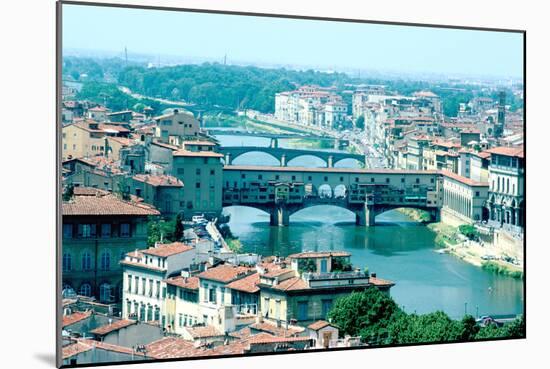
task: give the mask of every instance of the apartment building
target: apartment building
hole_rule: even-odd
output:
[[[170,276],[191,265],[196,260],[196,251],[194,247],[178,242],[166,244],[157,244],[153,247],[134,251],[126,253],[124,259],[120,261],[122,268],[123,289],[122,298],[122,313],[124,318],[130,318],[147,322],[157,322],[163,327],[171,327],[174,323],[174,317],[165,315],[166,285],[165,280]]]
[[[124,200],[106,191],[92,188],[76,187],[71,199],[62,202],[62,271],[63,289],[73,289],[77,294],[85,296],[93,296],[103,303],[112,303],[120,301],[122,296],[122,269],[119,263],[129,251],[145,248],[147,240],[147,222],[150,217],[157,217],[160,213],[153,207],[146,204]]]

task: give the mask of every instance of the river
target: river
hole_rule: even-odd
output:
[[[454,256],[434,252],[435,233],[423,225],[415,222],[399,211],[390,211],[376,217],[376,227],[355,227],[355,215],[346,209],[327,206],[317,206],[300,211],[291,216],[289,227],[270,227],[268,214],[254,208],[242,207],[228,207],[224,211],[232,216],[229,225],[234,235],[240,239],[246,252],[253,252],[263,255],[285,255],[303,251],[344,250],[352,253],[352,263],[362,269],[366,266],[379,277],[397,282],[390,292],[396,302],[408,312],[426,313],[441,310],[457,320],[466,312],[472,315],[517,314],[523,312],[523,281],[492,273],[462,261]],[[235,136],[217,136],[222,145],[268,146],[269,139],[257,137]],[[250,153],[234,160],[234,164],[278,165],[278,161],[266,154]],[[292,165],[313,167],[324,166],[322,160],[311,157],[296,158]],[[342,166],[355,166],[354,162],[345,162]],[[280,140],[280,146],[289,145],[285,140]]]

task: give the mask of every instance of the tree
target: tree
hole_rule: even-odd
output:
[[[479,233],[476,228],[472,225],[466,224],[464,224],[459,226],[459,232],[465,236],[472,240],[478,238],[479,234]]]
[[[388,338],[386,343],[391,344],[426,343],[432,342],[459,341],[463,332],[462,322],[450,319],[443,311],[437,311],[432,313],[421,315],[403,313],[399,315],[398,319],[394,320],[388,327]]]
[[[179,212],[181,213],[178,213],[175,222],[175,228],[174,237],[176,241],[180,241],[183,239],[184,233],[183,217],[183,213]]]
[[[173,220],[165,220],[162,219],[158,220],[150,220],[148,223],[148,237],[147,242],[149,247],[155,246],[155,243],[168,242],[172,242],[176,241],[175,234],[176,223],[175,219]]]
[[[402,313],[395,302],[386,294],[380,291],[375,287],[369,287],[361,292],[355,292],[337,300],[328,315],[328,319],[334,324],[338,326],[342,335],[360,336],[363,340],[372,344],[381,344],[387,339],[387,327],[395,318],[396,314]]]
[[[525,337],[525,322],[523,314],[522,316],[510,323],[500,327],[494,323],[490,323],[480,329],[478,333],[475,335],[475,339],[483,339],[506,338],[521,338]]]
[[[62,196],[62,200],[65,201],[70,201],[72,198],[74,194],[74,185],[71,183],[66,186]]]

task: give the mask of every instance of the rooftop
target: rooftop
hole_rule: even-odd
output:
[[[222,282],[230,282],[236,279],[241,278],[245,276],[253,270],[249,268],[241,266],[236,266],[225,264],[212,268],[210,268],[203,272],[198,275],[199,278],[212,280]]]
[[[475,181],[469,178],[461,176],[453,172],[446,170],[442,170],[441,173],[444,176],[452,179],[461,183],[465,184],[469,186],[480,187],[486,187],[489,185],[488,182],[481,182]]]
[[[123,319],[119,320],[114,320],[111,324],[107,324],[99,327],[89,332],[96,335],[103,336],[120,329],[133,325],[137,323],[135,320],[130,320]]]
[[[171,285],[182,288],[193,290],[198,290],[199,288],[199,279],[196,277],[192,277],[176,276],[164,280],[165,283]]]
[[[83,320],[91,316],[93,311],[89,310],[91,311],[81,312],[75,312],[69,315],[63,316],[62,321],[62,327],[65,327],[73,324]]]
[[[516,157],[520,158],[524,158],[524,149],[523,145],[519,146],[511,146],[509,147],[505,146],[495,147],[488,150],[486,152],[493,154],[508,156]]]
[[[146,183],[151,185],[155,187],[182,187],[184,186],[183,182],[179,179],[175,177],[168,175],[159,175],[141,174],[137,174],[132,178],[140,182]]]
[[[189,328],[186,328],[187,332],[195,339],[200,338],[217,337],[224,336],[224,333],[223,333],[218,330],[213,326],[201,326]]]
[[[260,277],[259,273],[255,273],[248,276],[229,283],[226,287],[231,289],[240,291],[248,293],[255,293],[260,290],[257,284],[259,283]]]
[[[181,149],[176,151],[173,154],[174,157],[208,157],[223,158],[223,154],[218,153],[211,151],[192,151]]]
[[[307,328],[312,330],[317,331],[328,326],[332,326],[332,324],[326,321],[322,320],[319,320],[309,325]]]
[[[167,244],[157,244],[156,247],[152,247],[141,251],[141,253],[161,257],[166,257],[193,250],[193,247],[180,242],[174,242]]]
[[[153,206],[133,201],[123,200],[112,194],[108,193],[102,193],[98,192],[93,195],[74,195],[71,200],[62,202],[62,212],[63,216],[73,216],[92,215],[101,216],[120,215],[143,216],[155,216],[161,214]]]

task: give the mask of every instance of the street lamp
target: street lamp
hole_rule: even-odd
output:
[[[467,315],[467,302],[465,302],[464,305],[465,309],[465,313],[463,314]]]

